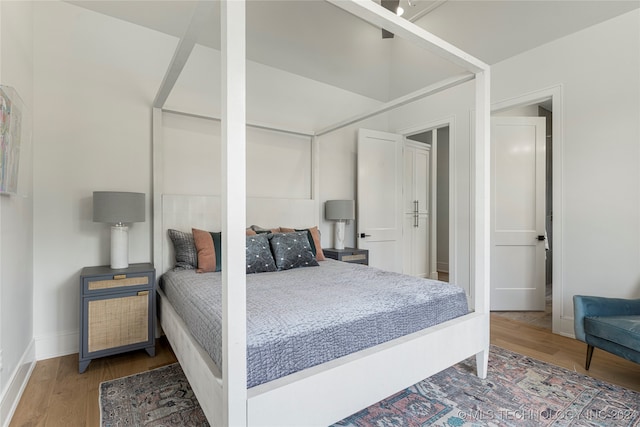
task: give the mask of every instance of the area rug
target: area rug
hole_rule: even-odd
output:
[[[363,410],[333,425],[343,427],[452,426],[640,426],[640,393],[610,384],[497,347],[491,346],[487,380],[481,380],[475,374],[475,358],[470,358]],[[207,426],[205,418],[178,364],[165,367],[132,376],[102,383],[100,392],[102,427],[149,426]]]
[[[165,426],[208,426],[205,416],[179,364],[176,363],[138,374],[100,383],[100,401],[101,423],[102,427]]]

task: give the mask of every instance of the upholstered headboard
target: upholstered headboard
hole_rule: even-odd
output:
[[[175,262],[173,247],[172,243],[168,236],[167,229],[173,229],[188,232],[193,228],[197,228],[210,231],[219,231],[221,227],[221,196],[204,196],[165,194],[162,196],[161,211],[161,228],[156,231],[155,238],[161,241],[162,245],[154,245],[156,251],[161,253],[154,253],[154,262],[158,277],[163,273],[173,267]],[[247,226],[254,225],[265,227],[280,227],[304,228],[318,225],[320,217],[318,203],[314,200],[304,199],[258,198],[249,197],[247,201]]]

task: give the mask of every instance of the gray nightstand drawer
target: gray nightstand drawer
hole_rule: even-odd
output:
[[[150,274],[127,275],[123,274],[122,275],[90,277],[83,280],[83,291],[85,294],[105,291],[118,288],[125,289],[138,286],[148,287],[150,283]]]
[[[148,288],[153,285],[155,278],[155,270],[149,270],[149,264],[132,264],[129,268],[120,270],[112,270],[108,267],[90,267],[83,269],[81,276],[82,282],[82,295],[106,292],[114,292],[120,290],[132,289],[137,287],[144,288]]]

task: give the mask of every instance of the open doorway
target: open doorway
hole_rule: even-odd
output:
[[[553,318],[553,285],[552,281],[553,273],[553,166],[553,111],[552,98],[546,100],[499,111],[493,114],[494,117],[541,117],[545,119],[544,139],[545,151],[544,169],[545,173],[544,188],[544,234],[545,244],[544,263],[538,266],[544,270],[536,272],[544,278],[544,293],[545,299],[544,310],[538,311],[495,311],[497,315],[552,330]],[[538,236],[539,240],[543,236]]]

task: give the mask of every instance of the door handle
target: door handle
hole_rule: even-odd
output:
[[[542,241],[546,240],[545,236],[543,235],[538,235],[537,238],[538,241]]]
[[[371,235],[363,233],[360,233],[360,238],[371,237]]]

